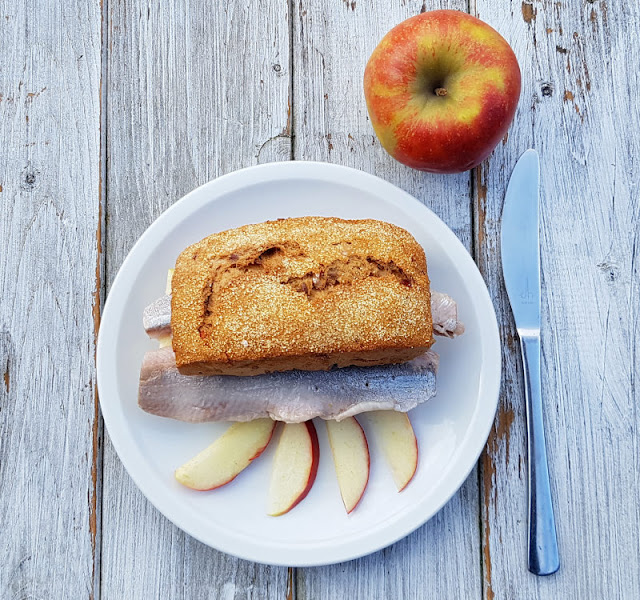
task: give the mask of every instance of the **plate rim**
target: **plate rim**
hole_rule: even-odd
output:
[[[100,408],[110,439],[119,458],[132,480],[147,499],[165,518],[194,538],[211,547],[241,559],[276,566],[322,566],[359,558],[389,546],[410,534],[437,514],[462,486],[475,466],[485,446],[497,411],[502,371],[500,338],[496,314],[486,285],[472,257],[453,231],[429,208],[406,191],[375,175],[347,166],[315,161],[281,161],[249,166],[212,179],[183,196],[157,217],[133,245],[121,265],[111,286],[102,311],[96,349],[96,373]],[[139,253],[166,228],[171,229],[174,215],[187,216],[208,204],[217,202],[225,195],[252,185],[294,178],[308,178],[333,182],[368,191],[375,185],[376,195],[382,195],[386,189],[390,192],[388,202],[406,209],[412,214],[421,212],[449,237],[457,255],[462,251],[465,274],[475,280],[479,295],[474,298],[474,306],[481,304],[489,319],[481,336],[481,348],[491,360],[485,360],[480,369],[478,401],[473,412],[472,422],[477,422],[481,402],[485,412],[482,422],[477,424],[464,438],[451,460],[459,463],[451,490],[438,496],[429,510],[419,511],[420,503],[415,504],[413,509],[399,514],[385,526],[364,537],[360,536],[337,547],[333,541],[318,543],[309,548],[294,547],[290,542],[288,548],[267,546],[260,544],[248,545],[246,539],[239,541],[224,528],[218,532],[222,535],[213,542],[194,528],[192,522],[171,510],[171,505],[155,493],[152,478],[145,478],[136,465],[141,465],[139,450],[117,426],[123,419],[117,415],[117,402],[109,402],[104,399],[111,396],[119,397],[116,383],[109,381],[108,349],[116,340],[115,328],[102,328],[122,306],[127,274],[135,265]],[[458,456],[463,443],[472,447],[462,456]]]

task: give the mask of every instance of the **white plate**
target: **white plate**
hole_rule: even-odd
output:
[[[449,228],[427,208],[405,192],[372,175],[341,166],[308,162],[285,162],[252,167],[219,178],[191,192],[160,216],[141,237],[125,260],[113,284],[102,315],[97,354],[98,386],[103,416],[115,448],[131,477],[150,501],[173,523],[204,543],[238,557],[267,564],[298,566],[319,565],[349,560],[383,548],[410,533],[434,515],[465,481],[486,442],[496,411],[501,371],[499,337],[494,310],[484,283],[470,255]],[[402,493],[397,493],[382,457],[371,435],[371,475],[363,500],[350,516],[344,512],[323,422],[316,419],[320,443],[320,462],[316,482],[306,499],[287,515],[274,518],[265,515],[270,470],[275,444],[233,482],[213,492],[196,492],[180,486],[173,477],[174,469],[212,442],[227,426],[219,423],[189,424],[149,415],[137,407],[138,374],[144,352],[158,346],[146,337],[141,321],[143,308],[164,293],[166,274],[180,252],[188,245],[212,233],[249,223],[303,215],[335,216],[345,218],[376,218],[407,228],[424,247],[433,288],[450,294],[459,302],[459,314],[466,326],[466,334],[454,340],[438,338],[434,348],[441,356],[437,397],[410,412],[421,454],[415,478]],[[360,419],[367,432],[367,419]]]

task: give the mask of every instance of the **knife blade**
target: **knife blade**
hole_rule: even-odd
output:
[[[510,178],[504,202],[501,229],[501,253],[504,281],[517,329],[523,360],[528,439],[529,521],[528,552],[529,571],[537,575],[550,575],[559,569],[559,556],[555,523],[550,487],[543,418],[542,393],[540,370],[540,305],[541,301],[540,280],[539,211],[539,157],[535,150],[529,149],[519,159]]]
[[[501,234],[501,254],[504,280],[517,328],[536,331],[540,330],[540,270],[539,247],[539,163],[537,151],[529,149],[525,152],[517,162],[509,182],[503,208]]]

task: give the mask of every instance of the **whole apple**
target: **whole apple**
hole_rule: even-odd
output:
[[[521,75],[516,57],[506,40],[487,24],[465,13],[451,10],[438,10],[420,14],[401,23],[386,34],[372,54],[365,69],[364,88],[368,110],[376,134],[384,148],[398,161],[416,169],[439,173],[461,172],[475,167],[487,157],[505,134],[514,116],[521,89]]]

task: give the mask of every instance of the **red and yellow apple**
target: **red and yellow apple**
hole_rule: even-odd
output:
[[[268,504],[268,516],[279,516],[288,512],[303,500],[312,488],[317,472],[319,457],[319,446],[316,430],[311,420],[303,423],[286,423],[281,433],[273,462]]]
[[[233,424],[220,438],[189,461],[176,470],[175,477],[182,484],[190,488],[203,491],[217,488],[230,482],[265,450],[271,439],[276,423],[270,419],[257,419],[249,422]]]
[[[351,513],[359,503],[367,486],[369,477],[370,459],[368,444],[363,429],[354,417],[349,417],[339,422],[331,420],[326,421],[327,432],[333,456],[337,479],[346,513]]]
[[[373,52],[366,66],[364,77],[365,98],[374,130],[382,145],[396,160],[416,169],[440,173],[461,172],[475,167],[487,157],[505,134],[514,116],[521,89],[521,74],[515,54],[504,38],[487,24],[465,13],[451,10],[435,10],[407,19],[387,33]]]

